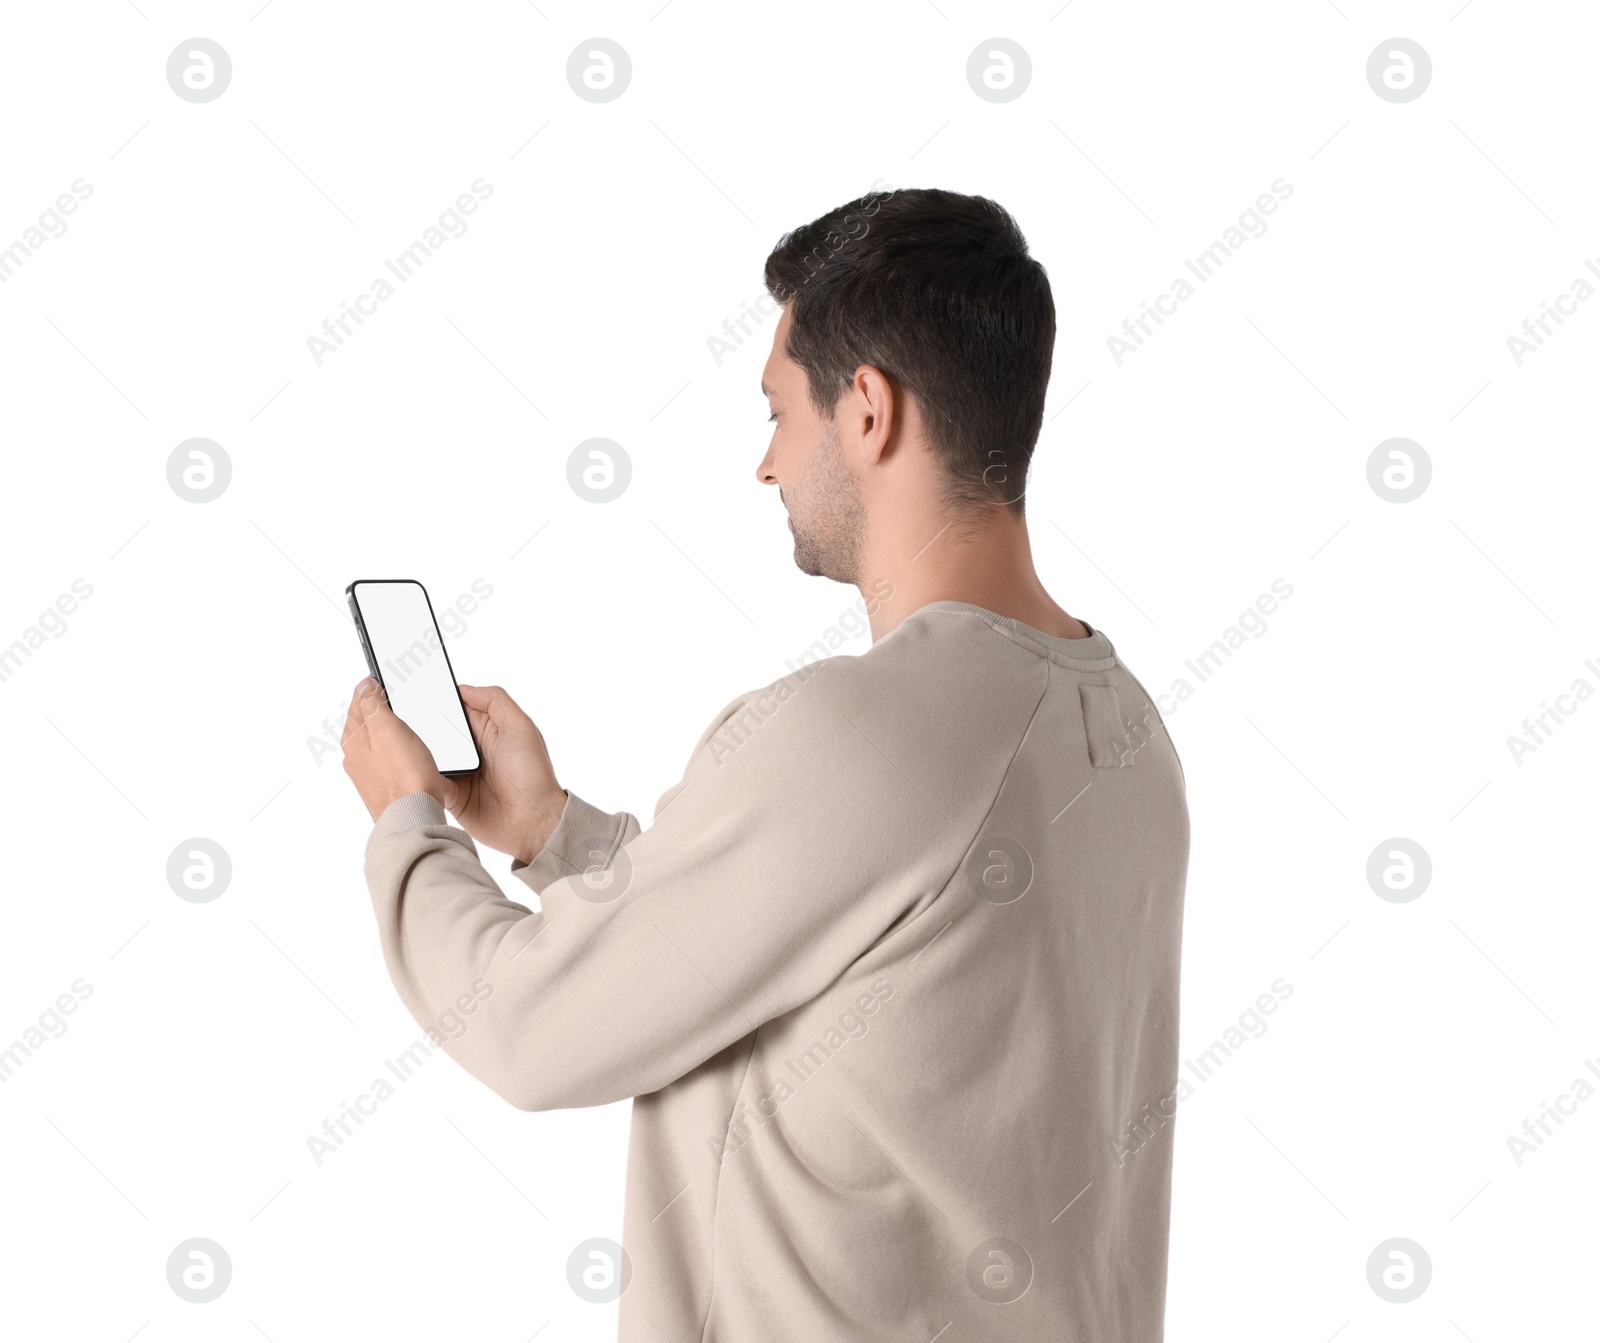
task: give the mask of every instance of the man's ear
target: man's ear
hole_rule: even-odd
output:
[[[859,440],[863,458],[868,465],[876,465],[889,449],[900,420],[900,390],[880,369],[864,363],[856,371],[845,398],[851,418],[850,428]]]

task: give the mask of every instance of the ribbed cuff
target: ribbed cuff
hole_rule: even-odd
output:
[[[413,829],[426,825],[449,824],[447,814],[437,799],[427,792],[418,791],[393,800],[380,815],[375,823],[375,833],[389,834],[398,831]]]
[[[561,879],[592,867],[597,852],[604,855],[603,867],[609,868],[620,844],[625,824],[623,815],[607,813],[591,805],[569,790],[561,817],[543,848],[526,864],[513,860],[511,873],[537,893]]]

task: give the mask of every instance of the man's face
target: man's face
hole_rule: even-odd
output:
[[[810,400],[806,372],[785,354],[792,308],[786,305],[775,330],[773,347],[762,373],[762,390],[767,396],[774,426],[771,442],[757,472],[761,482],[778,485],[795,539],[795,562],[802,572],[857,584],[866,529],[866,512],[860,489],[844,454],[833,416],[819,414]]]

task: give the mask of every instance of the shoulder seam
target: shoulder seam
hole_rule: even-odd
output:
[[[982,834],[993,813],[1005,784],[1048,694],[1051,674],[1051,661],[1044,662],[1045,677],[1034,708],[1018,738],[1010,758],[1001,774],[990,802],[978,824],[958,853],[955,865],[925,910],[917,916],[918,920],[939,903],[957,878],[973,845]]]

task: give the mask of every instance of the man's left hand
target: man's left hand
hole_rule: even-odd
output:
[[[345,768],[374,822],[394,800],[415,792],[427,792],[443,805],[446,781],[439,773],[430,751],[412,729],[394,715],[380,684],[370,676],[358,683],[351,701],[341,742]]]

